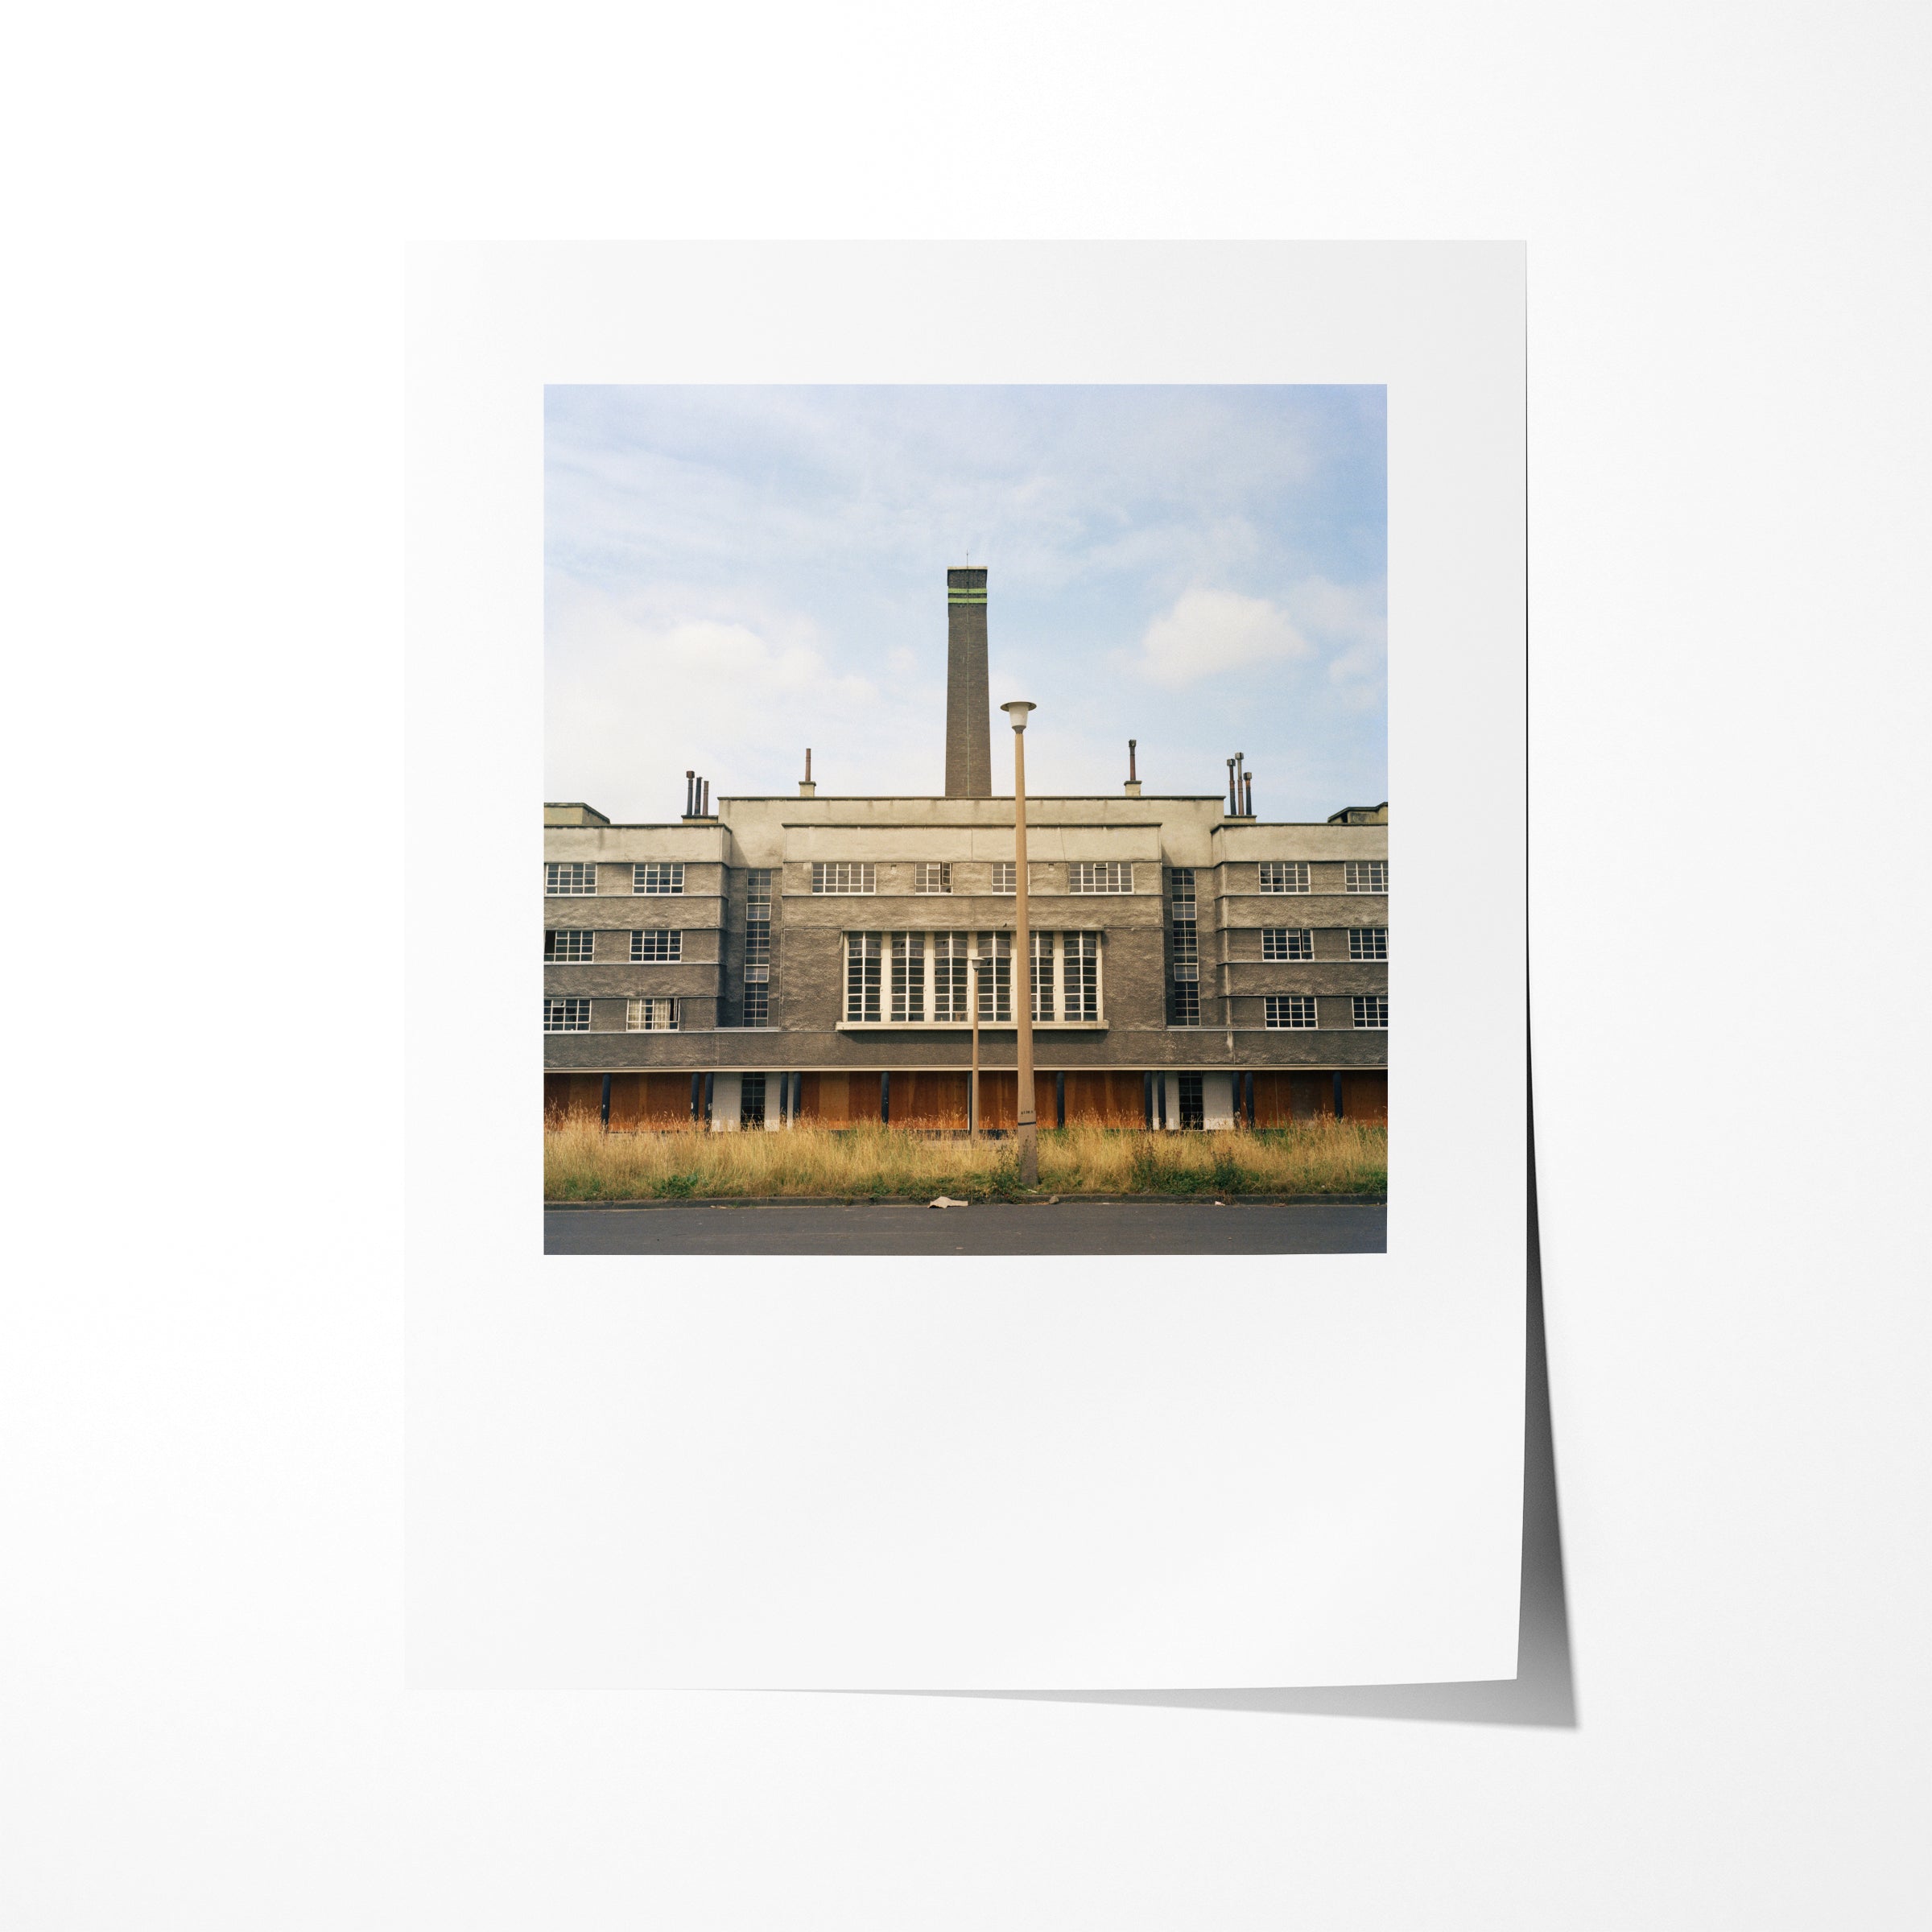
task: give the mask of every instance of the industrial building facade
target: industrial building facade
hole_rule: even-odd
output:
[[[992,790],[1002,750],[989,733],[984,570],[948,573],[949,665],[945,796],[819,796],[808,774],[795,796],[719,798],[688,774],[685,812],[664,824],[614,824],[581,803],[546,805],[543,860],[545,1115],[590,1114],[617,1131],[701,1121],[716,1130],[877,1121],[932,1131],[965,1129],[976,1004],[980,1127],[999,1133],[1013,1124],[1017,1102],[1015,1001],[1030,1000],[1040,1125],[1085,1122],[1170,1129],[1265,1126],[1320,1114],[1386,1119],[1389,921],[1387,805],[1346,807],[1323,824],[1261,823],[1236,771],[1224,795],[1146,796],[1132,775],[1116,797],[1027,796],[1030,959],[1014,960],[1014,800]]]

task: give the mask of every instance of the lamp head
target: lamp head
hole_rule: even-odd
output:
[[[1009,716],[1016,733],[1022,733],[1026,727],[1027,715],[1037,708],[1033,703],[1026,701],[1012,701],[1005,704],[1001,707]]]

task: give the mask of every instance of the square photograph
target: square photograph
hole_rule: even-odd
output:
[[[1377,1253],[1385,1249],[1389,1109],[1386,390],[1380,386],[550,386],[545,403],[546,676],[543,1034],[546,1250],[550,1253]]]

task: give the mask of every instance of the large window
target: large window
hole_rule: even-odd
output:
[[[746,928],[743,978],[746,989],[743,1023],[749,1026],[766,1025],[767,1004],[765,995],[770,973],[771,932],[771,869],[755,868],[747,873]],[[752,1018],[754,1006],[758,1017]]]
[[[1092,932],[1069,932],[1063,935],[1064,1018],[1069,1021],[1097,1021],[1099,1018],[1099,934]]]
[[[1357,1030],[1387,1030],[1389,1023],[1387,997],[1384,996],[1358,996],[1352,998],[1353,1026]]]
[[[1317,1026],[1317,1002],[1311,995],[1266,996],[1264,1002],[1265,1026],[1270,1029],[1313,1029]]]
[[[648,930],[631,931],[630,956],[632,963],[674,963],[682,960],[682,931]]]
[[[969,1022],[968,989],[969,935],[949,931],[935,935],[934,1020],[943,1022]]]
[[[665,1031],[678,1030],[679,1001],[667,998],[633,998],[626,1001],[626,1027],[630,1031]]]
[[[1030,935],[1032,1018],[1035,1022],[1054,1019],[1054,1001],[1053,943],[1051,934],[1034,930]]]
[[[896,1022],[919,1022],[924,1019],[924,934],[910,932],[892,935],[891,993],[891,1018]]]
[[[1204,1126],[1203,1076],[1199,1073],[1181,1073],[1178,1077],[1179,1113],[1179,1125],[1183,1129],[1202,1129]]]
[[[1358,927],[1349,930],[1349,956],[1352,960],[1385,961],[1388,957],[1388,929],[1378,927]]]
[[[846,934],[846,1020],[853,1022],[877,1022],[881,1018],[881,960],[882,935],[874,932],[856,932]]]
[[[1015,861],[994,861],[990,867],[989,893],[997,895],[1016,895],[1016,881]]]
[[[1378,861],[1348,861],[1344,864],[1344,889],[1347,893],[1381,894],[1388,890],[1387,862]]]
[[[1195,1026],[1199,1024],[1199,989],[1197,983],[1176,981],[1171,987],[1171,1001],[1172,1024],[1180,1026]]]
[[[1259,865],[1260,890],[1263,894],[1306,894],[1311,891],[1310,867],[1307,861],[1269,861]]]
[[[1176,922],[1172,929],[1173,959],[1172,976],[1178,981],[1194,981],[1199,979],[1197,927],[1193,924]]]
[[[763,1027],[769,1024],[769,986],[765,983],[747,984],[744,989],[743,1008],[743,1025],[748,1027]]]
[[[588,963],[592,958],[592,932],[587,930],[547,930],[545,935],[544,959],[546,964]]]
[[[569,862],[546,864],[546,896],[589,896],[596,893],[596,866],[591,863]]]
[[[876,865],[868,863],[814,863],[811,870],[811,890],[814,894],[840,896],[871,894],[876,892]]]
[[[1129,894],[1133,890],[1132,865],[1126,862],[1080,861],[1070,865],[1069,890],[1075,894]]]
[[[591,1025],[591,1001],[587,998],[547,999],[544,1002],[544,1030],[547,1033],[588,1031]]]
[[[1013,1018],[1011,993],[1011,935],[1002,932],[983,932],[978,935],[977,985],[980,1022],[1009,1022]]]
[[[950,865],[943,863],[921,863],[914,866],[914,890],[919,894],[943,894],[951,893]]]
[[[1264,960],[1282,961],[1311,961],[1314,956],[1312,930],[1307,929],[1262,928],[1262,956]]]
[[[658,895],[682,894],[684,891],[684,866],[683,863],[646,863],[633,866],[633,893],[637,895]]]

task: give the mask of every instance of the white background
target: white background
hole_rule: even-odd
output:
[[[426,248],[412,259],[410,415],[409,1682],[804,1687],[1331,1685],[1510,1677],[1517,1656],[1525,1222],[1523,1037],[1510,1020],[1472,1053],[1470,1018],[1520,1013],[1523,993],[1523,257],[1517,246],[1242,247]],[[832,1257],[733,1265],[638,1257],[546,1259],[540,1250],[535,951],[543,382],[547,381],[1385,382],[1389,418],[1391,849],[1406,935],[1395,966],[1394,1162],[1387,1253],[1185,1265],[1131,1254],[1013,1263]],[[1506,1156],[1472,1187],[1472,1147]],[[1053,791],[1051,738],[1029,776]],[[1470,944],[1474,902],[1489,951]]]
[[[1526,8],[983,10],[969,23],[906,12],[448,14],[41,14],[17,33],[8,126],[16,211],[7,819],[33,909],[14,927],[13,1241],[4,1363],[6,1921],[38,1926],[1906,1926],[1923,1922],[1927,1509],[1921,1145],[1926,467],[1924,14],[1898,6]],[[1571,1732],[975,1700],[737,1695],[401,1698],[398,1000],[400,242],[404,234],[1525,236],[1531,284],[1532,919],[1539,1143],[1552,1389],[1581,1722]]]

